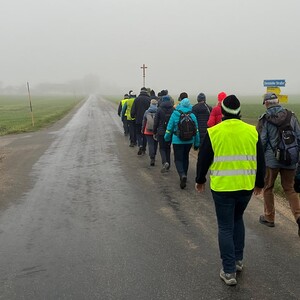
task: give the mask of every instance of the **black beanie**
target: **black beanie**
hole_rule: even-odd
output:
[[[240,102],[236,96],[234,95],[229,95],[223,100],[221,106],[223,115],[234,115],[238,116],[240,113]]]

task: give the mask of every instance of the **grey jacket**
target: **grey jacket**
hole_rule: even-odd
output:
[[[279,163],[275,157],[274,149],[275,149],[278,143],[279,139],[278,130],[276,126],[281,124],[285,119],[287,114],[285,108],[278,104],[269,107],[265,113],[260,117],[258,122],[257,129],[260,134],[261,139],[265,154],[266,166],[272,168],[277,168],[294,169],[297,167],[295,164],[290,166],[282,165],[284,164]],[[293,127],[298,139],[298,145],[300,145],[300,126],[296,116],[295,117],[294,112],[291,119],[291,126]],[[268,120],[272,120],[272,123],[268,122]],[[275,126],[271,123],[277,124]]]

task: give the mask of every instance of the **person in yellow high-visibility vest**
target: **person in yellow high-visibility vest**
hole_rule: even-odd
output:
[[[127,136],[128,136],[129,132],[129,128],[127,120],[127,114],[125,110],[125,113],[122,113],[122,109],[127,102],[129,97],[129,95],[127,94],[125,94],[123,99],[120,102],[118,108],[118,114],[121,118],[122,124],[123,122],[124,135]]]
[[[223,267],[220,272],[220,277],[228,285],[233,285],[237,284],[236,275],[236,271],[242,271],[243,265],[243,256],[245,240],[245,231],[243,219],[243,215],[253,193],[256,195],[260,194],[264,186],[265,164],[263,147],[258,133],[255,127],[244,122],[240,118],[241,107],[240,102],[235,95],[229,95],[223,101],[221,105],[223,117],[222,122],[208,129],[208,133],[205,137],[201,148],[198,155],[196,183],[195,187],[198,192],[205,191],[206,174],[210,168],[210,186],[215,205],[218,225],[218,236],[219,246]]]
[[[131,109],[134,101],[136,97],[136,95],[132,90],[130,91],[129,92],[129,97],[122,107],[122,110],[121,115],[125,115],[127,116],[127,120],[129,132],[129,139],[130,143],[129,146],[131,147],[135,147],[137,142],[136,137],[135,122],[135,118],[132,118],[131,115]]]

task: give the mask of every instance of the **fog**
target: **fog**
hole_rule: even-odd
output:
[[[139,92],[145,78],[145,85],[157,91],[167,89],[174,95],[186,90],[190,94],[204,93],[215,94],[222,90],[239,95],[244,94],[262,94],[266,89],[263,85],[264,79],[286,79],[286,86],[281,88],[282,94],[300,94],[299,58],[300,40],[299,0],[165,0],[1,0],[0,21],[1,52],[0,61],[0,90],[13,86],[26,86],[26,82],[35,87],[61,85],[66,83],[75,88],[90,78],[92,83],[86,84],[84,88],[106,94],[124,93],[131,89]],[[147,67],[144,79],[141,67],[144,63]]]

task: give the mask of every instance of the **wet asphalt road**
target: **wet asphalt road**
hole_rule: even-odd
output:
[[[12,200],[11,204],[0,209],[0,299],[214,299],[300,299],[300,240],[296,233],[296,226],[289,217],[279,212],[275,228],[267,228],[259,224],[257,220],[263,208],[262,199],[253,198],[245,215],[246,233],[245,269],[238,277],[238,286],[228,288],[219,278],[220,261],[218,249],[216,221],[210,191],[198,195],[194,190],[195,160],[191,159],[190,172],[186,190],[180,190],[178,178],[174,169],[167,174],[160,174],[159,158],[156,167],[149,167],[149,157],[137,157],[135,148],[128,148],[128,142],[122,133],[121,123],[116,113],[116,105],[95,96],[90,96],[64,128],[51,133],[54,137],[51,145],[34,165],[30,174],[31,182],[20,198]]]

